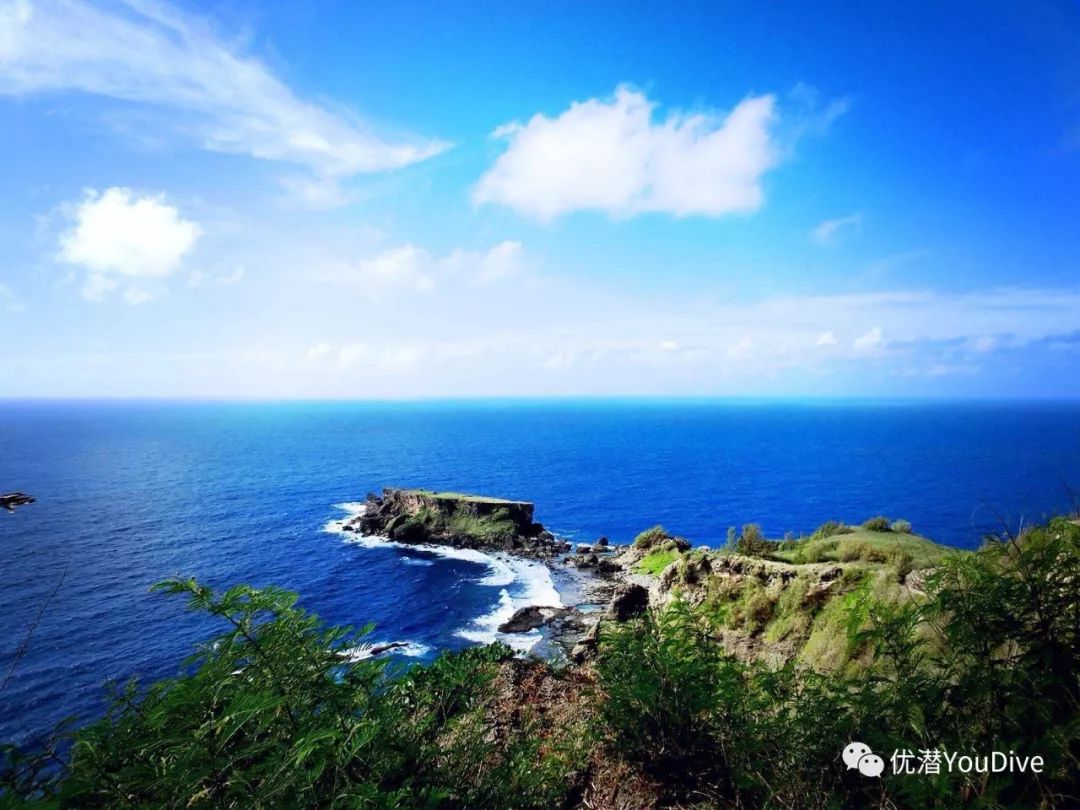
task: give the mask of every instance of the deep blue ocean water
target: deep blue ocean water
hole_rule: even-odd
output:
[[[972,547],[1002,516],[1014,525],[1070,506],[1067,485],[1080,488],[1080,404],[669,402],[611,401],[370,404],[280,404],[0,402],[0,491],[25,490],[39,501],[0,519],[0,682],[9,669],[16,646],[66,566],[68,572],[0,699],[0,740],[28,741],[67,715],[91,716],[100,709],[103,681],[138,674],[148,680],[176,673],[192,644],[214,628],[187,615],[181,602],[147,592],[152,584],[172,574],[192,575],[212,585],[275,583],[299,591],[303,604],[335,623],[377,624],[373,639],[410,641],[417,651],[461,647],[484,635],[476,621],[536,582],[507,578],[476,562],[349,543],[323,528],[345,514],[336,507],[390,484],[470,491],[535,501],[538,519],[558,533],[587,541],[603,534],[621,542],[656,522],[699,543],[722,544],[728,526],[759,521],[770,536],[809,531],[829,518],[859,521],[878,513],[910,519],[918,531],[953,546]]]

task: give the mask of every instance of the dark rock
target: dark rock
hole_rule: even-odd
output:
[[[624,583],[617,588],[608,607],[608,615],[611,619],[621,622],[637,616],[644,612],[648,608],[649,598],[648,590],[642,586],[637,584]]]
[[[398,649],[407,647],[409,645],[405,642],[397,641],[399,642],[393,642],[373,645],[370,650],[370,656],[373,657]]]
[[[592,550],[591,546],[587,544],[578,544],[576,550],[580,554],[589,554]]]
[[[609,546],[609,539],[605,536],[601,536],[597,541],[595,545],[599,547],[604,548]]]
[[[613,574],[622,571],[623,567],[618,563],[610,559],[600,559],[597,566],[598,571],[602,573],[609,573]]]
[[[14,511],[16,507],[21,506],[35,502],[35,498],[22,492],[15,492],[2,495],[0,495],[0,507],[10,512]]]
[[[537,606],[529,606],[517,610],[510,619],[498,627],[498,633],[521,633],[528,632],[544,625],[553,618],[554,611]]]

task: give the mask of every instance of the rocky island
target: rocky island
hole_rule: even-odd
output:
[[[344,525],[346,530],[365,535],[386,537],[396,542],[411,544],[433,544],[489,551],[504,551],[537,558],[547,558],[569,548],[569,544],[561,543],[539,523],[534,521],[534,503],[453,492],[437,492],[421,489],[385,488],[381,496],[369,493],[363,512]]]

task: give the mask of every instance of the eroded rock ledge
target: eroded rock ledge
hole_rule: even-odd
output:
[[[439,492],[417,489],[385,488],[381,496],[369,494],[364,512],[346,524],[345,529],[367,535],[385,536],[397,542],[412,544],[434,544],[482,550],[506,551],[525,556],[548,558],[567,548],[539,523],[534,521],[534,505],[530,503],[461,493]]]

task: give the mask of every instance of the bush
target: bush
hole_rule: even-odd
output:
[[[847,562],[860,560],[864,561],[869,560],[872,549],[871,545],[864,540],[856,540],[845,538],[840,541],[837,547],[836,555],[839,560]]]
[[[894,548],[889,551],[886,556],[886,560],[894,570],[898,582],[903,582],[907,576],[914,568],[914,561],[912,555],[903,549],[899,548]]]
[[[364,645],[366,632],[328,626],[296,606],[296,595],[276,588],[235,587],[218,595],[191,579],[158,585],[158,590],[187,597],[191,608],[219,620],[228,629],[198,649],[187,674],[140,689],[135,683],[114,690],[107,715],[70,736],[70,759],[61,773],[46,771],[10,750],[0,750],[0,806],[19,796],[65,807],[428,807],[548,807],[563,800],[568,771],[561,740],[541,740],[525,726],[500,741],[489,735],[486,714],[499,664],[513,652],[499,644],[443,656],[429,667],[417,667],[392,678],[387,662],[348,654]]]
[[[639,533],[634,539],[633,545],[640,549],[647,550],[673,539],[667,532],[662,525],[656,525]]]
[[[887,517],[878,515],[867,520],[863,523],[863,528],[875,532],[888,532],[890,529],[890,522]]]
[[[816,529],[810,536],[810,540],[823,540],[838,535],[851,533],[853,529],[841,522],[835,521],[828,521]]]
[[[658,619],[649,616],[616,628],[601,649],[598,671],[601,692],[607,695],[599,733],[664,788],[663,806],[804,807],[1068,807],[1080,790],[1076,745],[1080,714],[1080,627],[1075,618],[1080,599],[1080,526],[1057,519],[1017,538],[994,540],[978,553],[948,555],[926,580],[924,599],[895,601],[881,597],[897,589],[855,567],[845,569],[844,580],[861,583],[856,590],[830,602],[814,620],[813,636],[822,644],[824,624],[834,640],[862,651],[866,669],[856,675],[818,674],[789,665],[778,670],[739,662],[727,654],[701,616],[679,602]],[[836,753],[855,738],[874,750],[1013,751],[1020,757],[1043,756],[1045,772],[970,774],[942,771],[938,778],[852,779],[836,763]],[[745,590],[731,608],[762,617],[767,593]],[[899,548],[889,553],[892,563],[903,567],[906,555]]]
[[[764,556],[776,550],[776,545],[766,539],[759,524],[745,524],[735,546],[735,551],[740,554],[751,556]]]
[[[899,519],[892,522],[890,528],[892,532],[904,534],[912,534],[912,524],[908,521],[903,519]]]

